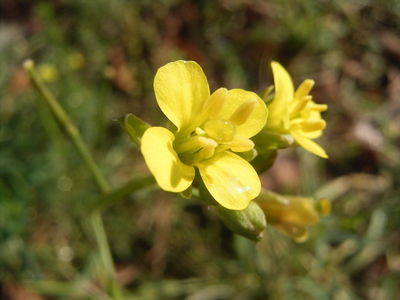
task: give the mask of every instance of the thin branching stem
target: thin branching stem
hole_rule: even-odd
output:
[[[24,64],[24,68],[28,72],[31,82],[38,92],[69,137],[88,168],[101,191],[105,195],[111,193],[111,188],[103,176],[83,140],[78,130],[62,107],[50,91],[43,82],[35,70],[33,60],[27,60]],[[108,287],[114,299],[123,299],[121,287],[116,279],[115,273],[115,269],[103,222],[101,218],[100,210],[92,210],[89,216],[89,225],[96,241],[98,245],[99,254],[102,265],[109,278],[109,285]]]

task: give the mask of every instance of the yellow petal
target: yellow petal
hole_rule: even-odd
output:
[[[323,130],[319,130],[308,132],[302,131],[304,130],[299,130],[299,132],[302,136],[307,138],[310,139],[315,139],[323,135]],[[320,112],[316,111],[309,111],[303,114],[302,112],[302,117],[304,114],[304,118],[310,120],[323,120],[321,116]]]
[[[290,133],[299,145],[300,145],[307,150],[323,158],[328,158],[327,154],[326,153],[323,148],[313,141],[309,139],[304,137],[298,133],[294,131],[290,131]]]
[[[181,192],[187,189],[191,184],[195,175],[194,167],[182,163],[179,159],[173,148],[174,135],[167,129],[160,127],[151,127],[143,134],[141,145],[141,150],[147,165],[160,187],[164,190],[174,192]]]
[[[157,73],[154,80],[154,88],[157,101],[161,109],[171,122],[177,126],[178,130],[192,125],[196,127],[201,124],[193,124],[194,120],[199,116],[202,111],[204,103],[210,95],[209,87],[206,76],[201,68],[196,62],[190,61],[177,61],[168,64],[160,68]]]
[[[292,80],[290,76],[286,70],[277,62],[272,62],[271,67],[273,72],[275,92],[275,96],[273,101],[268,104],[269,114],[268,122],[267,123],[267,127],[282,127],[285,129],[289,129],[289,118],[288,103],[293,99],[294,95],[294,89]]]
[[[300,243],[305,241],[308,239],[309,235],[308,231],[306,226],[294,224],[286,223],[280,223],[278,224],[273,224],[277,229],[291,238],[295,241]]]
[[[239,107],[240,107],[248,100],[252,99],[256,99],[257,101],[252,109],[252,112],[248,115],[246,120],[240,125],[236,127],[237,130],[236,135],[246,138],[250,138],[259,132],[265,125],[267,121],[268,115],[268,110],[265,104],[258,95],[252,92],[247,91],[240,89],[233,89],[229,91],[229,98],[226,105],[224,109],[219,116],[219,118],[229,120]]]
[[[291,223],[299,225],[310,225],[318,223],[319,219],[318,213],[315,207],[315,200],[312,198],[301,197],[291,196],[285,196],[289,201],[287,206],[282,208],[282,213],[279,217],[280,221],[286,223]]]
[[[224,151],[214,155],[212,158],[201,162],[196,165],[199,169],[203,181],[210,193],[219,204],[229,209],[240,210],[246,208],[251,200],[258,196],[261,190],[261,184],[258,175],[252,166],[242,158],[231,152]]]

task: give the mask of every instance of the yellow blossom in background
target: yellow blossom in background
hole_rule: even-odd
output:
[[[293,196],[283,196],[263,189],[255,201],[261,208],[265,214],[267,222],[297,242],[303,242],[309,237],[308,228],[311,225],[318,224],[320,216],[324,216],[329,214],[331,209],[331,205],[330,201],[324,198],[320,199],[317,201],[312,198]]]
[[[46,82],[54,82],[58,80],[60,76],[58,69],[51,64],[43,64],[38,66],[37,70],[42,79]]]
[[[283,134],[290,134],[300,146],[317,155],[324,158],[328,157],[323,148],[312,140],[321,136],[322,132],[326,125],[325,121],[321,117],[321,113],[327,109],[327,105],[316,104],[312,101],[312,97],[309,93],[314,85],[314,81],[310,79],[305,80],[295,92],[291,77],[285,69],[277,62],[271,62],[274,80],[275,94],[274,99],[267,105],[270,113],[266,126],[266,130],[274,131]]]
[[[155,77],[154,86],[157,102],[163,112],[175,127],[172,131],[162,127],[152,127],[146,130],[141,141],[141,150],[148,166],[161,188],[167,191],[176,192],[183,192],[190,188],[195,176],[195,168],[197,168],[205,185],[210,193],[218,203],[229,209],[240,210],[246,208],[250,201],[260,193],[261,187],[258,175],[249,163],[233,152],[245,152],[253,149],[254,145],[250,138],[256,134],[264,127],[268,115],[268,111],[263,101],[254,93],[239,89],[228,90],[221,87],[210,96],[208,81],[202,69],[195,61],[177,61],[168,64],[159,69]]]
[[[67,58],[68,64],[69,65],[71,69],[77,70],[82,68],[84,66],[85,62],[85,58],[82,53],[78,52],[74,52],[70,54],[69,54]]]

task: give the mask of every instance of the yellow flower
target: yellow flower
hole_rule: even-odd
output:
[[[141,151],[150,170],[155,177],[157,182],[162,189],[173,192],[183,192],[191,186],[195,176],[195,166],[198,170],[205,185],[215,200],[228,209],[240,210],[246,208],[249,202],[259,194],[261,187],[259,177],[251,165],[233,152],[242,152],[252,150],[255,144],[249,139],[263,128],[267,119],[268,111],[263,101],[254,93],[238,89],[228,90],[221,87],[210,96],[209,85],[201,67],[193,61],[176,61],[168,64],[159,69],[155,77],[154,84],[155,93],[158,105],[175,127],[172,131],[162,127],[152,127],[146,130],[141,141]]]
[[[268,223],[272,225],[285,234],[298,242],[304,242],[308,237],[308,226],[318,223],[320,215],[324,216],[329,214],[331,209],[329,200],[323,198],[316,201],[312,198],[289,196],[283,196],[263,189],[255,201],[261,208],[264,212]]]
[[[273,72],[275,88],[275,98],[267,105],[270,113],[266,127],[267,130],[276,131],[282,134],[289,134],[294,138],[297,143],[307,150],[321,157],[326,158],[328,157],[323,148],[311,140],[322,136],[322,131],[326,125],[325,121],[321,117],[320,113],[327,109],[327,105],[316,104],[312,101],[312,97],[309,93],[314,85],[314,81],[310,79],[305,80],[295,92],[291,77],[285,69],[277,62],[272,62],[271,65]]]
[[[59,72],[55,66],[51,64],[43,64],[39,66],[38,67],[38,72],[44,81],[49,82],[54,82],[58,80],[60,76]]]
[[[85,58],[82,53],[76,52],[72,52],[68,57],[67,59],[69,67],[75,70],[81,69],[84,66],[85,62]]]

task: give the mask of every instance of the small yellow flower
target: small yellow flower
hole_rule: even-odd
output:
[[[58,80],[60,76],[58,69],[53,65],[51,64],[43,64],[39,66],[38,67],[38,72],[39,74],[45,82],[54,82]]]
[[[254,93],[238,89],[228,90],[221,87],[210,96],[209,85],[201,67],[193,61],[177,61],[166,65],[159,69],[155,77],[154,86],[157,102],[163,112],[176,128],[171,131],[162,127],[152,127],[146,130],[141,141],[141,150],[148,166],[161,188],[167,191],[176,192],[183,192],[191,186],[195,176],[195,167],[197,168],[205,185],[215,200],[228,209],[240,210],[246,208],[249,202],[260,193],[261,187],[259,177],[251,165],[233,152],[242,152],[252,150],[255,144],[249,139],[256,134],[264,127],[268,115],[268,111],[263,101]]]
[[[328,157],[323,148],[311,140],[322,136],[322,131],[326,125],[325,121],[321,117],[321,113],[327,109],[327,105],[316,104],[312,101],[312,97],[309,93],[314,85],[314,81],[310,79],[305,80],[295,92],[291,77],[285,69],[277,62],[272,62],[271,65],[273,72],[275,88],[275,98],[267,105],[270,113],[265,129],[285,134],[289,134],[294,138],[297,143],[307,150],[321,157],[326,158]]]
[[[263,189],[255,201],[261,208],[264,212],[268,223],[272,225],[279,230],[297,242],[304,242],[308,237],[308,226],[313,225],[319,222],[319,217],[324,216],[329,214],[331,209],[329,200],[323,198],[316,201],[312,198],[289,196],[283,196]]]
[[[85,58],[82,53],[78,52],[74,52],[67,56],[68,65],[73,69],[76,70],[80,69],[84,66],[85,62]]]

